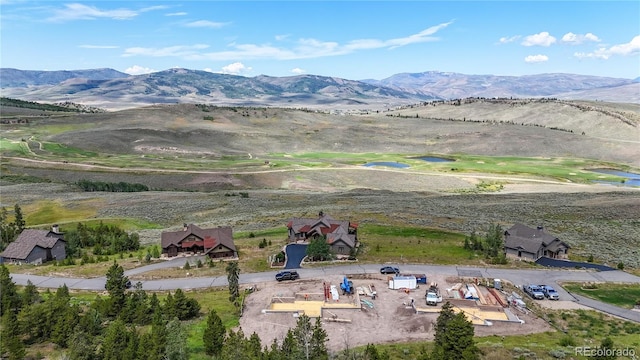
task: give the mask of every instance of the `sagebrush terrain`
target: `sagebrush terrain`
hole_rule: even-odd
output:
[[[638,252],[640,248],[640,193],[637,188],[594,184],[592,180],[621,180],[590,172],[592,168],[604,167],[632,171],[640,167],[640,113],[638,105],[579,102],[505,100],[499,103],[485,100],[460,103],[423,104],[388,111],[341,114],[278,108],[236,108],[186,104],[154,106],[108,113],[84,114],[33,112],[3,108],[2,149],[2,205],[9,207],[16,203],[36,208],[41,201],[50,201],[65,209],[82,209],[63,220],[51,214],[32,227],[95,218],[136,218],[168,228],[184,222],[232,226],[239,231],[281,227],[291,216],[309,216],[321,210],[337,218],[347,217],[359,222],[420,225],[466,232],[482,229],[493,222],[508,226],[518,221],[532,226],[541,224],[571,245],[573,255],[590,256],[613,265],[640,266]],[[82,180],[143,183],[156,191],[137,193],[83,193],[72,183]],[[362,166],[373,160],[406,163],[408,168]],[[414,158],[425,155],[448,156],[456,162],[428,163]],[[161,230],[140,230],[143,241],[158,242]],[[232,196],[240,191],[248,193],[248,197]]]

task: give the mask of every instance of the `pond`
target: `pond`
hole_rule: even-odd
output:
[[[595,182],[599,183],[616,185],[629,186],[640,186],[640,174],[633,173],[627,172],[611,169],[589,169],[589,171],[604,174],[617,176],[622,177],[626,179],[624,183],[620,182],[610,181],[600,181],[596,180]]]
[[[403,163],[395,162],[370,162],[363,165],[367,167],[382,166],[398,168],[407,168],[410,166],[408,165]]]
[[[414,159],[416,159],[425,161],[430,162],[453,162],[456,160],[446,158],[429,156],[424,156],[426,157],[418,157]]]

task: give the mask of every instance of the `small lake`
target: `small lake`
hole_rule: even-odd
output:
[[[429,162],[453,162],[456,160],[446,158],[438,157],[424,156],[426,157],[418,157],[413,159],[416,159],[421,160]]]
[[[623,177],[626,179],[624,183],[619,182],[607,181],[600,181],[596,180],[595,182],[600,183],[616,185],[627,186],[640,186],[640,174],[633,173],[627,172],[611,169],[590,169],[589,171],[598,173]]]
[[[395,162],[370,162],[363,165],[367,167],[381,166],[399,168],[407,168],[410,166],[408,165],[403,163]]]

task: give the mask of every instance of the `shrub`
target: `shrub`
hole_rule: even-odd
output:
[[[623,262],[619,262],[617,265],[617,268],[620,270],[624,270],[624,264]]]
[[[594,258],[593,255],[589,255],[588,259],[587,257],[587,262],[591,263],[594,262]]]
[[[261,242],[259,244],[259,248],[261,248],[261,249],[266,247],[267,245],[267,241],[264,237]]]
[[[201,260],[199,259],[198,258],[196,265],[197,268],[202,268],[203,264]]]
[[[189,261],[186,261],[186,262],[183,268],[186,270],[189,270],[191,267]]]
[[[572,346],[570,347],[575,347],[576,345],[574,338],[568,335],[566,335],[561,338],[560,337],[559,345],[565,347]]]

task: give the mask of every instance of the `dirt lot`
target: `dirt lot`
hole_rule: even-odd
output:
[[[336,351],[349,347],[364,345],[368,343],[396,343],[420,340],[432,340],[434,336],[433,326],[438,316],[438,312],[417,314],[410,305],[412,297],[417,306],[424,307],[424,294],[426,285],[419,283],[419,288],[407,294],[401,290],[389,290],[385,275],[369,275],[365,278],[349,277],[355,287],[373,284],[378,292],[375,300],[365,296],[360,297],[373,303],[374,307],[363,306],[362,309],[325,309],[322,316],[323,320],[322,325],[329,336],[328,346],[331,351]],[[290,282],[257,284],[258,290],[247,297],[245,311],[240,321],[240,325],[246,335],[257,333],[264,344],[271,344],[275,338],[280,343],[290,328],[295,327],[296,319],[292,313],[266,313],[262,310],[268,309],[273,297],[292,297],[298,294],[297,298],[304,302],[304,295],[308,294],[309,301],[323,298],[323,282],[328,282],[339,287],[342,277],[337,275],[322,279],[307,279]],[[525,334],[552,330],[543,320],[519,312],[513,311],[525,324],[493,321],[491,326],[475,325],[475,333],[479,336]],[[446,288],[454,285],[442,276],[430,275],[429,282],[437,282],[446,301]],[[354,296],[344,296],[340,293],[340,302],[352,301]],[[334,318],[350,320],[350,323],[328,321],[323,319]],[[476,302],[468,301],[471,307]]]

